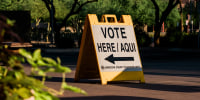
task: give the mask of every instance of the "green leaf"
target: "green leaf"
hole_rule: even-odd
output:
[[[12,59],[16,60],[14,61],[19,61],[24,62],[25,61],[23,57],[12,55],[11,58]]]
[[[31,91],[30,93],[30,89],[22,87],[22,88],[17,89],[16,92],[18,95],[24,99],[26,99],[32,96]]]
[[[17,93],[10,94],[7,90],[6,93],[7,91],[6,96],[6,100],[23,100],[21,99],[20,99]]]
[[[35,96],[35,100],[60,100],[58,98],[45,91],[35,91],[34,96]]]
[[[21,72],[15,71],[14,73],[17,80],[19,80],[23,78],[23,76]]]
[[[37,64],[32,60],[34,59],[27,59],[27,62],[33,66],[33,67],[37,67]]]
[[[10,58],[8,61],[8,63],[10,67],[14,67],[16,62],[15,61],[14,59]]]
[[[15,22],[15,20],[11,20],[7,18],[6,21],[8,25],[13,26],[14,26]]]
[[[38,75],[43,76],[47,74],[43,71],[43,70],[39,70],[38,73]]]
[[[58,64],[61,64],[61,60],[58,56],[57,59]]]
[[[23,57],[19,57],[19,56],[15,59],[22,62],[25,62],[25,59]]]
[[[40,59],[40,60],[37,61],[37,65],[40,66],[47,66],[48,64],[44,62],[44,61]]]
[[[47,63],[53,65],[51,66],[56,66],[57,64],[57,62],[51,58],[45,57],[42,58],[42,59],[47,62]]]
[[[43,70],[46,72],[55,72],[55,69],[53,68],[47,68]]]
[[[5,29],[2,29],[0,35],[1,36],[3,37],[5,33]],[[7,45],[4,46],[5,48],[8,48],[6,47],[5,46],[9,46]]]
[[[30,52],[28,52],[24,49],[19,49],[19,54],[20,54],[26,58],[29,59],[33,59],[33,58]]]
[[[63,89],[72,91],[76,93],[80,93],[86,95],[88,94],[83,90],[79,88],[73,86],[67,85],[67,83],[66,82],[62,82],[61,87]]]
[[[34,60],[41,59],[42,58],[41,53],[41,49],[36,49],[33,54],[33,58]]]
[[[65,66],[58,65],[56,69],[56,72],[63,72],[67,73],[71,72],[71,69]]]
[[[40,80],[36,79],[32,77],[27,77],[29,76],[25,77],[24,78],[20,80],[20,84],[25,87],[28,87],[32,89],[37,88],[37,89],[41,89],[45,87]]]

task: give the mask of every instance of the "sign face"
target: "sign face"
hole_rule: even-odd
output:
[[[92,25],[93,36],[98,60],[100,69],[103,72],[122,71],[142,71],[142,67],[140,59],[138,54],[139,54],[138,50],[137,49],[137,45],[135,36],[133,28],[133,26],[121,25]]]
[[[136,40],[135,33],[133,28],[133,24],[130,15],[122,15],[119,21],[117,21],[117,19],[115,15],[103,15],[101,20],[99,23],[97,16],[94,14],[88,14],[86,19],[85,22],[83,33],[81,43],[77,64],[75,76],[75,81],[77,81],[81,79],[86,79],[99,78],[101,79],[101,83],[105,85],[107,82],[112,81],[135,80],[137,80],[141,82],[141,83],[145,83],[143,71],[138,49],[138,46]]]

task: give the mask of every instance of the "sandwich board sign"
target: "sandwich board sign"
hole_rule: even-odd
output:
[[[88,14],[85,21],[84,29],[81,42],[80,50],[78,59],[77,64],[75,76],[75,81],[77,81],[81,79],[87,79],[100,78],[101,80],[101,84],[104,85],[108,83],[106,82],[113,81],[134,80],[138,80],[142,83],[144,83],[145,82],[144,77],[142,66],[137,43],[133,27],[133,24],[130,15],[122,15],[120,20],[118,22],[115,15],[103,15],[100,22],[98,20],[97,16],[94,14]]]

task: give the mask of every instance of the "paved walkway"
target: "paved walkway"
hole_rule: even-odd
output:
[[[65,92],[63,96],[59,96],[61,100],[112,100],[110,99],[117,100],[198,100],[200,97],[200,49],[182,49],[174,48],[170,49],[164,48],[141,48],[140,51],[145,77],[146,84],[141,84],[137,81],[130,81],[110,82],[106,85],[101,85],[100,79],[86,80],[82,80],[76,83],[74,82],[74,78],[76,63],[78,55],[78,49],[73,50],[73,49],[67,51],[57,50],[57,52],[53,51],[43,50],[46,52],[42,55],[52,57],[60,56],[63,64],[68,66],[74,71],[66,75],[68,84],[79,87],[85,90],[89,94],[86,96],[67,91]],[[58,90],[61,81],[60,74],[52,73],[48,75],[54,77],[47,80],[46,85],[54,88]]]

